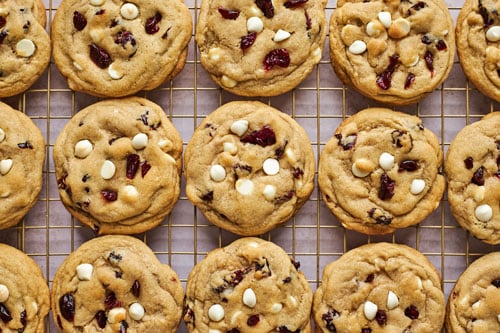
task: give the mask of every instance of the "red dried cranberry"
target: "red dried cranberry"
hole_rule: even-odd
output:
[[[124,320],[120,322],[120,328],[119,333],[126,333],[128,327],[128,323]]]
[[[380,188],[378,192],[378,195],[381,200],[387,200],[393,197],[394,193],[395,185],[395,181],[393,180],[384,172],[381,176],[380,183]]]
[[[140,158],[139,155],[135,154],[129,154],[127,155],[126,172],[126,177],[129,179],[133,179],[135,176],[138,170],[140,162]]]
[[[426,65],[428,69],[431,73],[431,78],[434,74],[433,60],[433,56],[431,52],[430,51],[426,51],[425,55],[424,53],[424,58]]]
[[[73,14],[73,23],[76,30],[79,31],[83,30],[87,24],[87,21],[84,15],[77,11],[76,10]]]
[[[447,46],[444,40],[440,39],[439,41],[438,39],[436,46],[437,50],[442,51],[446,50],[447,48]]]
[[[272,2],[272,0],[255,0],[256,5],[261,9],[264,14],[265,17],[268,18],[272,18],[274,15],[274,8]]]
[[[214,195],[213,191],[210,191],[204,194],[200,197],[203,201],[205,201],[209,203],[213,201],[213,193]]]
[[[407,14],[408,16],[411,15],[412,11],[411,13],[412,8],[415,11],[419,11],[419,10],[424,8],[427,7],[427,4],[421,1],[419,1],[408,9]]]
[[[32,149],[34,148],[32,144],[27,140],[27,141],[19,143],[16,145],[21,149]]]
[[[5,17],[1,16],[0,17],[0,28],[2,28],[6,25],[6,21]]]
[[[386,325],[387,321],[387,316],[385,311],[383,310],[378,310],[376,313],[376,314],[375,318],[378,324],[382,326]]]
[[[421,39],[422,43],[423,43],[427,45],[431,44],[432,42],[431,38],[430,38],[426,35],[424,35],[424,37],[423,35]]]
[[[159,25],[158,25],[162,18],[162,16],[160,13],[156,13],[153,17],[148,18],[145,25],[145,29],[148,34],[153,34],[159,31]]]
[[[116,201],[118,196],[117,192],[116,192],[112,190],[101,190],[101,194],[106,201]]]
[[[408,89],[414,82],[416,77],[415,76],[413,73],[408,73],[408,75],[405,81],[404,88],[404,89]]]
[[[26,326],[27,322],[27,315],[26,310],[23,310],[20,315],[20,321],[24,328]]]
[[[106,297],[104,301],[105,307],[106,310],[108,311],[113,308],[121,307],[122,305],[123,304],[119,301],[118,301],[114,292],[110,292]]]
[[[275,197],[274,203],[277,204],[282,204],[292,199],[295,193],[294,190],[290,190],[285,194],[276,198]]]
[[[405,316],[406,316],[411,319],[414,320],[414,319],[418,319],[419,315],[419,312],[416,306],[412,305],[411,305],[405,309]]]
[[[366,283],[370,283],[373,282],[374,278],[375,278],[375,274],[374,273],[370,273],[365,280]]]
[[[371,328],[362,328],[361,333],[371,333],[372,332]]]
[[[229,333],[240,333],[240,332],[237,328],[233,328],[228,331],[226,332]]]
[[[494,23],[494,19],[490,17],[490,14],[488,10],[483,6],[481,1],[479,1],[479,7],[478,5],[480,15],[481,15],[483,19],[484,27],[488,27]]]
[[[137,298],[140,296],[140,282],[137,280],[135,280],[131,288],[131,291],[133,295]]]
[[[244,36],[242,37],[240,43],[240,48],[243,49],[243,50],[248,48],[253,45],[256,39],[257,35],[257,33],[255,32],[251,32]]]
[[[258,324],[260,320],[259,315],[251,315],[247,320],[247,325],[250,326],[254,326]]]
[[[303,177],[304,171],[297,167],[298,168],[293,168],[292,172],[293,176],[295,179],[299,179],[302,175]]]
[[[240,11],[236,10],[226,9],[222,7],[218,7],[218,10],[222,17],[226,19],[235,20],[237,19],[240,13]]]
[[[0,31],[0,45],[2,44],[4,40],[7,35],[7,32],[5,30],[1,30],[3,31]]]
[[[309,30],[310,30],[312,26],[312,22],[311,19],[308,14],[307,10],[304,11],[304,12],[306,20],[306,29]]]
[[[246,143],[256,144],[265,147],[276,143],[276,137],[274,132],[269,125],[266,125],[259,130],[255,130],[247,135],[243,136],[240,140],[241,142]]]
[[[0,319],[5,323],[11,322],[12,318],[10,314],[10,313],[3,303],[0,303]]]
[[[471,179],[471,182],[475,184],[480,186],[484,185],[484,167],[482,166],[475,171]]]
[[[103,69],[107,68],[111,63],[112,61],[111,57],[107,51],[102,48],[101,48],[95,44],[91,44],[90,47],[90,57],[93,62],[99,67]]]
[[[472,169],[473,167],[473,158],[471,157],[467,157],[464,161],[465,167],[468,169]]]
[[[275,49],[269,52],[265,57],[264,62],[263,60],[264,67],[267,71],[271,69],[276,65],[285,68],[289,66],[290,62],[290,58],[289,54],[287,50],[283,48],[279,49]]]
[[[128,31],[125,30],[124,32],[123,30],[118,32],[114,39],[115,44],[119,44],[124,48],[125,48],[127,43],[129,43],[133,46],[137,45],[136,44],[136,41],[132,33]]]
[[[143,161],[141,164],[141,175],[143,179],[145,176],[151,168],[151,166],[147,161]]]
[[[62,295],[59,299],[59,305],[60,311],[63,317],[67,320],[72,322],[74,320],[75,310],[75,302],[72,294],[67,293],[67,294]]]
[[[300,329],[295,330],[297,331],[292,331],[287,328],[286,326],[282,325],[283,326],[279,326],[277,330],[278,330],[279,333],[300,333]]]
[[[388,90],[391,86],[392,80],[392,76],[394,72],[398,66],[399,62],[399,55],[395,54],[389,57],[389,64],[387,68],[382,73],[377,76],[376,82],[379,87],[384,90]]]
[[[495,278],[497,279],[492,280],[491,284],[495,286],[496,288],[500,288],[500,278]]]
[[[337,311],[333,309],[334,310],[330,310],[322,315],[322,319],[325,323],[326,327],[329,331],[333,333],[337,332],[336,329],[335,325],[333,324],[333,320],[339,317],[340,315]]]
[[[401,162],[400,162],[398,170],[398,172],[406,171],[411,172],[418,170],[419,166],[417,162],[418,161],[410,160],[405,160]]]
[[[299,6],[309,1],[307,0],[289,0],[285,2],[284,5],[287,8],[294,8]]]
[[[102,15],[106,12],[105,11],[104,9],[102,9],[98,10],[95,14],[96,15]]]
[[[107,317],[105,311],[101,311],[103,310],[96,312],[95,318],[99,327],[99,328],[104,329],[106,325],[107,321]]]
[[[342,138],[342,134],[338,133],[339,134],[335,134],[336,139],[337,138],[339,146],[340,144],[344,150],[348,150],[352,149],[355,145],[357,140],[357,135],[355,134],[348,135],[344,138]]]

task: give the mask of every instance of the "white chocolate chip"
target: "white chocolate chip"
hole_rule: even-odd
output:
[[[0,284],[0,303],[6,302],[9,297],[9,290],[6,285]]]
[[[165,153],[165,155],[166,159],[170,161],[171,163],[176,164],[177,164],[177,161],[169,154]]]
[[[395,20],[394,20],[389,28],[388,33],[390,37],[398,39],[406,36],[410,33],[411,26],[409,21],[403,18],[399,18]]]
[[[315,63],[319,62],[321,60],[322,54],[322,49],[319,47],[317,47],[314,51],[313,49],[312,56],[313,58]]]
[[[253,193],[254,185],[252,181],[248,179],[238,179],[236,182],[236,189],[238,192],[239,193],[243,195],[249,195]]]
[[[366,27],[366,31],[367,35],[371,37],[375,37],[379,36],[382,31],[384,31],[384,26],[382,25],[380,21],[375,20],[369,22]]]
[[[484,205],[479,205],[475,210],[475,215],[477,219],[483,222],[487,222],[488,221],[492,218],[492,214],[493,214],[491,206],[490,206],[486,204],[482,204]]]
[[[105,34],[104,29],[92,29],[94,30],[90,30],[89,35],[91,38],[93,42],[97,43],[104,39],[106,36],[106,32]]]
[[[369,320],[373,320],[375,317],[378,310],[378,309],[377,305],[369,301],[366,301],[364,305],[364,313],[365,317]]]
[[[148,136],[144,133],[139,133],[135,135],[132,140],[132,145],[134,149],[139,150],[143,149],[147,146],[148,142]]]
[[[359,178],[362,178],[367,176],[371,173],[367,171],[363,171],[359,170],[357,166],[356,167],[356,163],[357,162],[353,163],[352,168],[351,167],[353,175]]]
[[[36,49],[35,45],[32,40],[27,39],[23,39],[18,42],[17,43],[15,48],[16,52],[17,55],[21,57],[29,57],[33,55]]]
[[[89,281],[91,278],[93,270],[93,266],[92,265],[87,263],[83,263],[83,264],[78,265],[76,269],[77,273],[78,279],[82,281]]]
[[[158,145],[162,150],[164,149],[168,146],[169,142],[170,141],[165,139],[161,139],[158,141]]]
[[[379,157],[379,164],[381,167],[383,169],[387,171],[391,170],[393,168],[395,159],[393,155],[389,153],[385,152],[383,152]]]
[[[407,65],[409,67],[413,67],[417,65],[420,59],[418,55],[415,55],[414,60]]]
[[[237,311],[235,311],[231,317],[231,321],[230,319],[231,325],[235,325],[237,321],[239,316],[243,314],[243,312],[239,310]]]
[[[79,71],[82,71],[83,69],[77,62],[73,62],[73,66]]]
[[[394,292],[390,291],[388,292],[387,301],[387,307],[390,311],[391,310],[395,308],[399,305],[399,300],[397,296]]]
[[[210,60],[216,62],[220,60],[221,53],[221,49],[217,47],[213,47],[215,48],[211,48],[208,53],[208,56]]]
[[[224,74],[221,78],[221,82],[225,87],[232,88],[236,86],[238,82],[230,78],[225,75]]]
[[[251,242],[247,243],[247,246],[253,248],[258,248],[259,246],[260,245],[256,242]]]
[[[32,307],[34,313],[38,313],[38,306],[36,302],[34,301],[31,303]]]
[[[256,296],[254,292],[251,288],[248,288],[244,291],[242,299],[243,304],[244,304],[250,308],[254,308],[256,304]]]
[[[382,24],[385,28],[389,28],[391,26],[392,20],[391,14],[390,12],[382,11],[378,13],[378,18]]]
[[[102,178],[107,180],[112,178],[114,176],[116,169],[116,168],[113,162],[109,160],[105,160],[101,168],[101,174]]]
[[[476,302],[472,304],[472,309],[477,310],[479,307],[481,303],[481,301],[480,300],[476,301]]]
[[[410,192],[415,195],[417,195],[421,193],[425,188],[425,184],[426,186],[425,180],[421,179],[414,179],[411,184],[410,188]]]
[[[500,40],[500,26],[492,26],[487,30],[486,35],[487,40],[491,42],[496,42]]]
[[[283,309],[283,305],[280,303],[274,303],[271,307],[271,312],[274,313],[278,313]]]
[[[5,134],[4,130],[0,128],[0,142],[4,141],[6,135]]]
[[[75,148],[74,155],[79,158],[84,158],[86,157],[92,152],[93,148],[92,143],[88,140],[80,140],[75,146]]]
[[[112,324],[121,322],[121,321],[126,319],[126,309],[122,307],[115,307],[117,308],[113,308],[108,312],[107,321]]]
[[[131,304],[129,308],[129,314],[132,319],[137,321],[141,320],[144,316],[145,312],[144,308],[141,304],[136,302],[136,303]]]
[[[279,161],[273,158],[267,158],[263,163],[263,170],[266,174],[271,176],[274,175],[278,174],[278,173],[280,169]]]
[[[115,67],[115,63],[111,63],[109,67],[108,68],[108,73],[112,79],[117,80],[121,79],[124,75],[124,74],[118,71]]]
[[[12,159],[6,159],[0,161],[0,173],[3,175],[5,175],[11,170],[13,163]]]
[[[280,29],[274,34],[273,41],[276,42],[280,42],[285,40],[289,38],[291,35],[290,33],[284,30]]]
[[[5,16],[9,13],[9,9],[8,9],[5,7],[0,7],[0,15]]]
[[[94,6],[100,6],[104,4],[105,0],[89,0],[90,4]]]
[[[243,119],[242,120],[238,120],[232,123],[231,127],[230,128],[231,132],[239,136],[242,136],[248,129],[248,121]]]
[[[275,199],[276,194],[276,190],[275,186],[271,185],[267,185],[264,187],[263,194],[264,196],[267,200],[272,201]]]
[[[485,187],[483,186],[478,186],[474,192],[474,200],[477,202],[483,201],[485,192]]]
[[[219,164],[214,164],[216,165],[212,165],[209,172],[211,179],[217,182],[219,182],[223,181],[226,177],[226,172],[224,168],[224,167]]]
[[[417,277],[417,284],[419,289],[422,289],[423,288],[423,284],[421,278],[419,277]]]
[[[497,321],[500,322],[500,314],[498,315],[497,316]]]
[[[220,330],[209,328],[208,333],[222,333]]]
[[[121,6],[120,13],[123,18],[130,20],[132,20],[138,17],[139,11],[136,5],[132,3],[126,3]]]
[[[131,203],[136,201],[138,199],[139,195],[139,193],[136,187],[132,185],[125,185],[122,190],[121,193],[121,197],[126,201],[131,202]]]
[[[209,308],[208,313],[210,320],[217,322],[221,321],[223,319],[225,314],[224,311],[223,307],[219,304],[214,304]]]
[[[247,21],[247,30],[250,32],[256,32],[258,33],[262,31],[263,29],[263,24],[262,20],[258,17],[253,16],[255,17],[250,17]]]
[[[293,164],[294,163],[296,162],[296,158],[295,154],[292,149],[287,147],[284,153],[288,161]]]
[[[289,296],[289,299],[292,307],[296,307],[298,304],[298,303],[297,299],[293,296]]]
[[[367,46],[365,42],[360,40],[356,40],[350,45],[348,49],[350,53],[357,55],[361,54],[365,52],[367,48]]]
[[[223,148],[224,152],[227,152],[231,154],[231,155],[235,155],[236,154],[238,150],[236,145],[234,143],[230,142],[226,142],[223,144]]]

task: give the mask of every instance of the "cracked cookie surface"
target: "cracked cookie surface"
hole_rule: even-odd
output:
[[[375,243],[362,246],[349,251],[336,260],[328,264],[324,269],[321,284],[314,294],[313,307],[313,317],[316,324],[317,332],[329,333],[334,332],[355,333],[408,332],[436,333],[440,331],[443,324],[445,312],[445,302],[438,273],[436,269],[423,254],[405,245],[382,243]]]
[[[500,112],[493,112],[485,116],[480,120],[463,128],[452,141],[447,153],[445,166],[448,179],[448,199],[452,213],[461,226],[477,238],[487,243],[494,244],[500,243],[500,209],[498,203],[500,199],[500,135],[498,131],[500,127]]]
[[[290,116],[260,102],[231,102],[222,106],[206,117],[196,130],[186,148],[184,159],[184,174],[187,180],[186,193],[190,201],[200,209],[209,221],[222,228],[237,234],[247,236],[260,234],[268,231],[292,217],[307,200],[314,186],[315,161],[310,141],[304,129]]]
[[[437,208],[444,191],[445,181],[440,171],[443,157],[437,138],[434,133],[423,127],[422,121],[417,117],[383,108],[370,108],[361,111],[344,120],[321,152],[318,171],[318,181],[323,197],[324,202],[344,227],[368,234],[384,234],[393,232],[398,229],[419,223]]]
[[[172,209],[178,199],[180,191],[180,178],[182,159],[182,138],[159,105],[137,96],[123,99],[111,99],[95,103],[75,114],[59,134],[54,146],[54,160],[59,194],[64,205],[75,217],[99,234],[134,234],[148,230],[159,224]]]
[[[455,44],[452,19],[445,3],[440,0],[408,1],[356,0],[342,0],[337,3],[338,8],[333,12],[330,22],[330,54],[333,68],[341,80],[361,93],[377,101],[397,105],[404,105],[417,102],[433,91],[448,75],[454,62]]]
[[[186,290],[186,297],[184,319],[190,332],[206,333],[211,332],[279,332],[283,333],[296,332],[307,333],[311,331],[310,322],[310,312],[312,300],[312,292],[304,275],[298,270],[299,264],[291,259],[283,249],[273,243],[257,238],[248,237],[239,239],[225,247],[213,250],[201,261],[196,265],[189,275]]]

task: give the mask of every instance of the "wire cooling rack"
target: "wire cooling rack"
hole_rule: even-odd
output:
[[[440,272],[446,299],[461,272],[477,257],[496,250],[500,247],[487,245],[475,239],[459,227],[450,212],[446,194],[437,210],[419,225],[400,230],[391,235],[369,236],[346,230],[340,225],[322,202],[317,185],[311,197],[296,216],[284,225],[262,236],[278,244],[298,260],[314,291],[320,283],[324,266],[349,250],[363,244],[384,241],[406,244],[424,253]],[[44,74],[25,94],[1,100],[26,114],[40,127],[45,137],[47,156],[43,173],[44,186],[35,206],[18,226],[0,232],[0,241],[21,249],[39,263],[50,286],[56,270],[67,255],[85,241],[94,237],[93,232],[71,217],[59,200],[52,159],[53,145],[61,129],[74,113],[100,99],[71,91],[53,63]],[[366,107],[382,106],[345,87],[335,75],[329,61],[327,40],[321,61],[310,76],[295,90],[280,96],[260,100],[292,116],[305,128],[310,138],[316,158],[339,124],[344,118]],[[170,216],[158,227],[151,231],[137,236],[150,246],[161,261],[170,265],[179,275],[184,285],[191,268],[212,249],[229,243],[237,237],[208,223],[186,198],[185,192],[181,192],[181,197]],[[175,79],[150,92],[139,94],[161,105],[181,134],[185,147],[197,125],[207,114],[228,101],[244,99],[221,90],[213,83],[200,65],[193,38],[190,43],[188,60],[184,69]],[[467,80],[456,60],[449,78],[427,98],[418,104],[395,109],[422,117],[425,126],[438,135],[442,150],[447,151],[450,142],[462,127],[477,120],[489,111],[500,110],[499,105],[481,94]],[[455,21],[464,0],[448,0],[447,4]],[[45,1],[50,24],[60,1]],[[187,4],[196,23],[200,0],[187,0]],[[336,1],[330,0],[326,8],[328,19],[335,8]],[[50,317],[47,321],[47,332],[58,332]],[[187,332],[182,323],[178,332]]]

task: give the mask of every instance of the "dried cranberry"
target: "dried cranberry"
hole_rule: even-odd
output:
[[[311,19],[308,14],[307,10],[304,11],[306,22],[306,29],[309,30],[310,30],[312,26],[312,22]]]
[[[294,8],[299,6],[309,1],[307,0],[289,0],[285,2],[284,5],[287,8]]]
[[[32,144],[27,140],[27,141],[19,143],[16,145],[21,149],[32,149],[34,148]]]
[[[424,37],[423,35],[421,39],[422,43],[423,43],[427,45],[431,44],[432,42],[431,38],[430,38],[426,35],[424,35]]]
[[[122,305],[123,304],[119,301],[118,301],[114,292],[110,292],[105,298],[104,302],[105,306],[105,308],[107,311],[113,308],[121,307]]]
[[[5,30],[1,30],[3,31],[0,31],[0,45],[2,44],[4,40],[7,35],[7,32]]]
[[[228,282],[230,286],[234,287],[238,285],[244,278],[245,276],[249,271],[249,269],[241,269],[233,272],[229,281],[226,282]]]
[[[290,283],[292,279],[291,277],[287,277],[281,281],[284,283]]]
[[[414,320],[414,319],[418,319],[419,315],[419,312],[416,306],[412,305],[411,305],[405,309],[405,316],[406,316],[411,319]]]
[[[107,51],[93,43],[93,44],[90,45],[90,57],[93,62],[100,68],[104,69],[108,67],[111,63],[112,61],[111,57]]]
[[[374,278],[375,278],[375,274],[374,273],[370,273],[365,280],[366,283],[370,283],[373,282]]]
[[[23,310],[20,315],[20,321],[24,328],[26,326],[27,322],[27,315],[26,310]]]
[[[274,15],[274,8],[272,2],[272,0],[255,0],[256,5],[261,9],[264,14],[264,16],[268,18],[272,18]]]
[[[276,65],[285,68],[289,66],[290,62],[290,58],[289,54],[287,50],[283,48],[279,49],[275,49],[269,52],[265,57],[264,62],[263,60],[264,67],[267,71],[271,69]]]
[[[237,19],[240,13],[240,11],[236,10],[226,9],[222,7],[218,7],[218,10],[222,17],[226,19],[235,20]]]
[[[127,43],[129,43],[133,46],[137,45],[136,44],[136,41],[132,33],[128,31],[124,30],[122,30],[118,32],[114,39],[115,44],[119,44],[124,48],[125,48]]]
[[[75,302],[72,294],[66,293],[68,294],[65,294],[59,298],[59,305],[60,311],[62,315],[65,319],[69,321],[73,321],[74,320],[75,310]]]
[[[484,167],[482,166],[475,171],[471,179],[471,182],[475,184],[480,186],[484,185]]]
[[[210,191],[204,194],[200,197],[203,201],[205,201],[209,203],[213,201],[213,193],[214,195],[213,191]]]
[[[290,190],[285,194],[281,196],[276,198],[274,201],[275,204],[282,204],[292,199],[295,193],[294,190]]]
[[[243,50],[248,48],[253,45],[256,39],[257,35],[257,33],[255,32],[251,32],[244,36],[242,37],[240,43],[240,48],[243,49]]]
[[[293,168],[292,171],[293,177],[296,179],[298,179],[303,176],[304,172],[304,171],[297,167],[298,168]]]
[[[101,190],[101,194],[106,201],[116,201],[118,196],[117,192],[116,192],[112,190]]]
[[[160,13],[156,13],[153,17],[148,18],[145,25],[145,29],[148,34],[154,34],[159,31],[159,27],[158,25],[162,18],[162,16]]]
[[[368,213],[370,217],[375,219],[376,223],[377,224],[388,225],[392,223],[392,217],[390,216],[385,215],[380,209],[376,208],[371,208],[368,212]]]
[[[151,168],[151,166],[147,161],[143,161],[141,164],[141,175],[143,179],[145,176]]]
[[[395,185],[395,181],[393,180],[384,172],[381,176],[380,183],[380,188],[378,192],[378,195],[381,200],[387,200],[393,197],[394,193]]]
[[[120,322],[120,328],[119,333],[126,333],[128,327],[128,323],[124,320]]]
[[[424,58],[426,65],[428,69],[431,73],[431,78],[434,74],[433,60],[433,56],[431,52],[430,51],[426,51],[425,55],[424,53]]]
[[[99,311],[95,314],[95,318],[99,327],[99,328],[104,329],[106,325],[107,321],[107,317],[105,311],[101,311],[103,310]]]
[[[419,11],[419,10],[424,8],[428,6],[427,5],[425,2],[419,1],[417,3],[410,7],[410,9],[408,9],[407,14],[408,16],[411,15],[412,11],[411,13],[412,8],[415,11]]]
[[[258,324],[260,320],[259,315],[251,315],[247,320],[247,325],[250,326],[254,326]]]
[[[446,50],[447,48],[447,46],[444,40],[440,39],[439,41],[438,39],[436,46],[437,50],[442,51]]]
[[[12,318],[10,314],[10,313],[3,303],[0,303],[0,319],[5,323],[11,322]]]
[[[385,311],[383,310],[377,310],[375,318],[376,320],[379,325],[384,326],[387,322],[387,316]]]
[[[240,332],[237,328],[233,328],[229,330],[228,329],[227,333],[240,333]]]
[[[328,312],[323,314],[322,317],[322,319],[325,323],[327,329],[331,332],[337,332],[336,329],[335,325],[333,324],[333,320],[339,317],[341,315],[335,310],[329,310]]]
[[[279,326],[277,330],[280,333],[300,333],[300,329],[295,330],[297,331],[292,331],[287,328],[286,326],[282,325],[283,326]]]
[[[352,134],[347,136],[344,138],[341,137],[343,136],[339,133],[340,134],[335,134],[336,139],[337,138],[339,146],[340,144],[344,150],[348,150],[352,149],[355,145],[357,140],[357,136],[356,134]]]
[[[139,155],[135,154],[128,154],[127,156],[126,169],[126,177],[129,179],[133,179],[135,176],[138,170],[140,162],[140,158]]]
[[[76,30],[79,31],[83,30],[87,24],[87,21],[84,15],[77,11],[76,10],[73,14],[73,23]]]
[[[131,291],[134,296],[138,298],[140,295],[140,282],[137,280],[135,280],[131,288]]]
[[[372,332],[371,328],[362,328],[361,333],[371,333]]]
[[[404,89],[408,89],[414,82],[416,77],[415,76],[413,73],[408,73],[406,80],[405,79]]]
[[[496,288],[500,288],[500,278],[498,278],[493,280],[492,280],[491,284],[495,286]]]
[[[392,81],[392,76],[394,72],[398,66],[399,62],[399,55],[395,54],[389,57],[389,64],[387,68],[382,73],[377,76],[376,82],[379,87],[384,90],[390,89]]]
[[[0,28],[2,28],[6,25],[6,21],[5,17],[1,16],[0,17]]]
[[[488,27],[494,23],[494,19],[490,17],[488,9],[487,9],[483,6],[481,1],[479,1],[479,6],[478,4],[479,12],[480,14],[483,19],[484,27]]]
[[[405,171],[412,172],[418,170],[419,166],[416,160],[405,160],[399,163],[398,173],[399,172]]]
[[[473,167],[473,158],[471,157],[467,157],[464,161],[465,167],[468,169],[472,169]]]
[[[276,143],[276,137],[274,132],[269,125],[266,125],[259,130],[255,130],[247,135],[243,136],[240,140],[241,142],[246,143],[256,144],[265,147]]]
[[[90,175],[86,174],[82,177],[82,182],[86,182],[89,178],[90,180]]]

